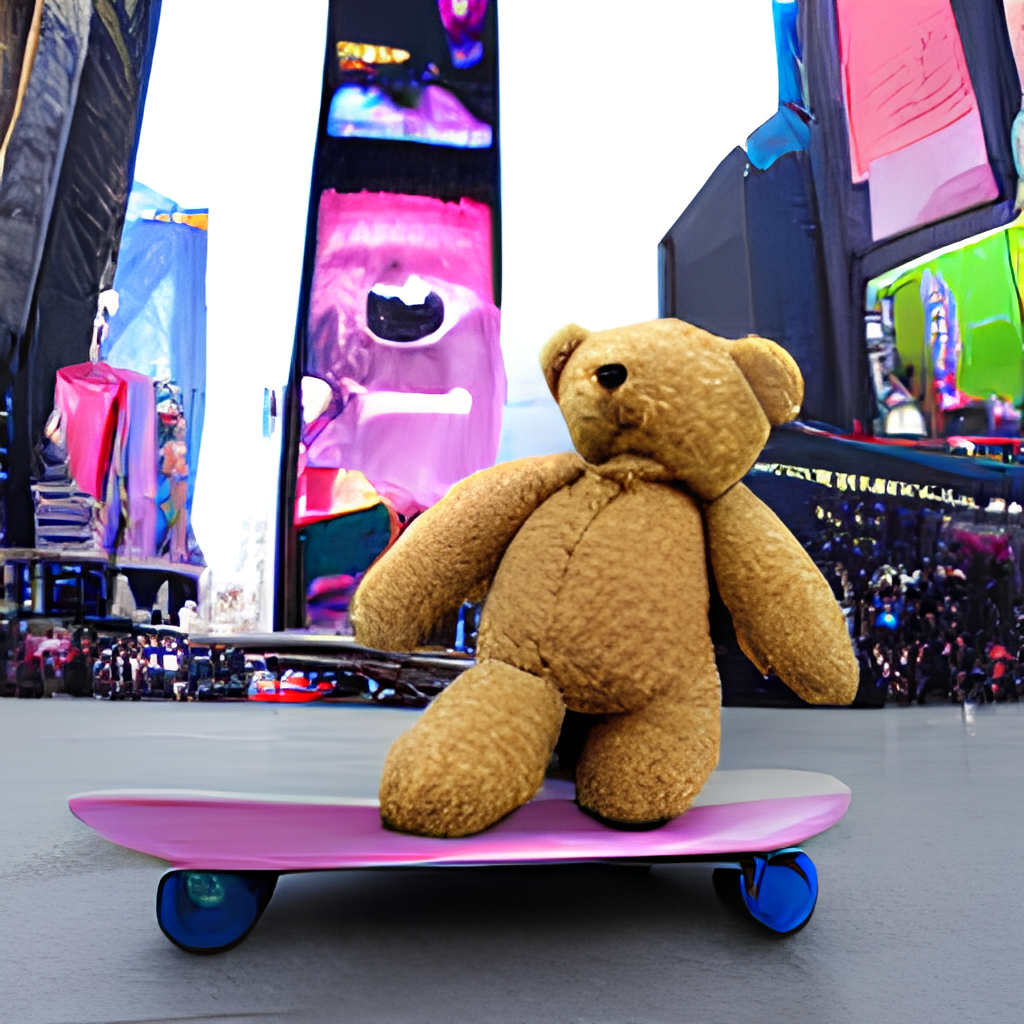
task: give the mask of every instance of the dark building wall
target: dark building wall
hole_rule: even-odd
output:
[[[755,323],[749,261],[744,181],[747,165],[746,153],[738,146],[723,159],[693,201],[680,216],[661,242],[660,315],[681,317],[702,328],[727,337],[740,337],[754,332]]]
[[[57,369],[88,360],[98,293],[111,286],[133,171],[139,128],[159,20],[160,0],[140,0],[132,6],[97,0],[87,20],[87,38],[80,54],[65,54],[68,60],[51,62],[47,69],[57,69],[65,105],[65,139],[53,118],[48,130],[21,141],[15,134],[9,155],[19,167],[16,146],[44,146],[35,152],[56,174],[50,207],[39,207],[34,230],[45,229],[45,239],[36,271],[26,264],[4,278],[12,303],[3,310],[8,348],[6,385],[12,396],[12,414],[9,421],[9,476],[6,491],[6,545],[30,547],[34,542],[33,510],[29,485],[32,451],[52,408]],[[9,252],[19,241],[18,230],[0,201],[0,252]],[[44,20],[40,54],[55,35],[63,43],[76,23],[69,13],[67,25]],[[20,183],[3,179],[1,195],[9,199],[18,188],[36,195],[28,166],[24,164]],[[30,301],[24,326],[19,322],[17,298],[27,288]],[[35,117],[27,99],[21,117]],[[38,58],[32,74],[45,71]],[[70,86],[77,68],[76,88]]]
[[[35,0],[6,0],[0,7],[0,146],[6,137],[13,120],[31,26],[36,5]]]

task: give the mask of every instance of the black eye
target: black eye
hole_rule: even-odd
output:
[[[399,296],[387,297],[370,290],[367,296],[367,325],[376,336],[387,341],[404,342],[417,341],[435,332],[444,321],[444,302],[436,292],[430,292],[421,304],[406,305]]]
[[[598,368],[596,375],[598,381],[601,386],[609,390],[617,388],[624,383],[627,377],[627,369],[621,364],[607,364]]]

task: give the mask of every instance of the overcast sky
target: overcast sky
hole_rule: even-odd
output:
[[[657,243],[723,157],[777,108],[771,0],[633,0],[545,0],[544,5],[506,0],[499,8],[503,240],[503,343],[513,400],[544,395],[535,355],[548,335],[569,320],[597,330],[657,317]],[[137,179],[185,206],[210,207],[207,412],[194,515],[197,536],[218,576],[232,575],[244,517],[271,513],[275,500],[279,437],[267,442],[261,436],[263,389],[285,384],[293,340],[326,27],[326,0],[249,1],[241,18],[235,6],[200,0],[176,0],[163,6],[136,171]],[[528,446],[562,448],[565,436],[547,427]]]

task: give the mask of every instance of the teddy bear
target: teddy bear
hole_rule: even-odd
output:
[[[593,333],[573,324],[554,334],[541,353],[542,370],[569,428],[576,452],[507,462],[468,476],[414,521],[396,545],[370,568],[355,595],[351,614],[357,642],[379,650],[406,651],[419,644],[440,617],[465,601],[483,601],[475,664],[445,689],[387,753],[379,791],[382,820],[392,829],[436,837],[468,836],[493,824],[538,793],[568,709],[591,724],[574,770],[579,807],[613,827],[653,827],[686,812],[719,761],[721,687],[709,630],[709,571],[734,622],[741,647],[762,673],[774,673],[809,703],[850,704],[856,692],[859,671],[843,616],[823,575],[784,524],[741,481],[765,445],[771,427],[794,419],[802,401],[803,381],[795,361],[777,343],[755,336],[729,341],[674,318],[660,320]]]

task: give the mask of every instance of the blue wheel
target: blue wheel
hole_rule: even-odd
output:
[[[249,872],[245,873],[181,871],[169,872],[161,879],[157,894],[157,918],[162,931],[174,943],[190,953],[210,953],[224,951],[240,943],[254,927],[269,903],[276,886],[277,875],[272,873]]]
[[[813,914],[818,894],[817,874],[813,862],[801,849],[791,848],[741,861],[740,869],[716,869],[712,877],[716,891],[723,901],[776,934],[783,935],[793,934],[804,926]]]

